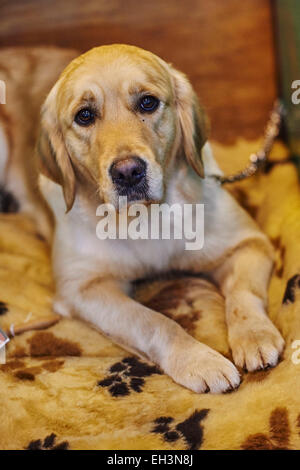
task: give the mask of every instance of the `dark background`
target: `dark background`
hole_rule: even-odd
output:
[[[12,46],[53,45],[76,48],[83,51],[97,45],[113,43],[129,43],[151,50],[186,73],[190,78],[208,112],[212,125],[212,137],[224,143],[233,143],[236,137],[256,138],[261,135],[273,101],[276,95],[276,84],[274,42],[271,5],[271,0],[88,0],[0,0],[0,46]]]

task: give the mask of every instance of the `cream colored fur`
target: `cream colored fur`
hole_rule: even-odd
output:
[[[267,289],[272,266],[272,250],[269,241],[246,212],[209,175],[220,171],[214,160],[209,144],[205,143],[205,120],[191,86],[185,76],[152,54],[134,47],[117,45],[96,48],[75,60],[67,68],[49,94],[43,107],[39,151],[41,173],[40,188],[55,217],[55,228],[53,241],[53,266],[57,289],[55,307],[59,314],[77,316],[92,324],[124,347],[146,357],[155,362],[178,383],[198,393],[208,391],[219,393],[238,387],[240,381],[239,372],[233,364],[219,353],[192,338],[174,321],[140,304],[130,297],[131,282],[135,279],[170,270],[185,270],[208,273],[219,286],[226,299],[226,314],[229,342],[235,364],[252,371],[268,366],[275,366],[284,345],[283,339],[267,316]],[[96,236],[96,207],[102,202],[116,203],[117,195],[110,178],[108,170],[115,158],[123,158],[129,154],[142,156],[148,163],[151,201],[172,203],[202,203],[205,207],[205,247],[197,252],[184,250],[185,240],[99,240]],[[142,88],[159,97],[161,104],[158,110],[150,116],[139,116],[132,108],[132,97],[140,93]],[[83,104],[91,102],[95,105],[100,115],[94,125],[82,129],[74,123],[74,115]]]

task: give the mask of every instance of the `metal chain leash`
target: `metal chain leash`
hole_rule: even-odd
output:
[[[275,102],[265,129],[263,146],[260,150],[255,153],[251,154],[249,158],[250,162],[248,166],[243,170],[236,174],[227,176],[211,175],[209,176],[214,178],[220,182],[220,184],[231,183],[242,180],[251,176],[255,174],[266,162],[275,140],[278,136],[283,115],[283,106],[278,98]]]

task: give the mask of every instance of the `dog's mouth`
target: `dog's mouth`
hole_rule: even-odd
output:
[[[137,206],[142,205],[148,207],[154,204],[160,204],[161,200],[155,197],[153,197],[147,183],[145,183],[139,187],[135,187],[125,191],[117,191],[116,196],[115,202],[114,204],[118,211],[122,210],[126,207],[129,208],[130,206],[137,205]]]
[[[121,209],[127,206],[131,206],[134,204],[141,204],[147,206],[154,203],[158,203],[162,198],[163,194],[162,173],[161,169],[154,165],[150,165],[146,160],[136,156],[132,156],[121,160],[117,160],[109,167],[110,186],[110,190],[108,194],[110,200],[117,209]]]
[[[140,183],[135,185],[131,187],[118,187],[117,189],[117,193],[119,197],[126,197],[128,202],[138,202],[149,201],[150,198],[149,193],[149,189],[148,182],[145,180],[141,181],[140,182]]]
[[[147,164],[145,160],[137,156],[133,156],[120,160],[116,160],[111,166],[109,171],[115,191],[119,197],[126,197],[128,202],[132,202],[137,201],[137,202],[146,201],[149,199],[149,188],[147,178]]]

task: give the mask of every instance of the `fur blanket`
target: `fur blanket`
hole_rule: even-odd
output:
[[[300,193],[296,168],[289,162],[276,165],[270,164],[264,173],[229,188],[268,235],[276,248],[276,262],[270,285],[269,315],[282,332],[286,342],[286,350],[277,368],[251,373],[243,373],[243,382],[237,391],[223,395],[198,395],[176,384],[153,364],[145,362],[120,348],[88,325],[74,319],[61,319],[52,312],[51,303],[54,288],[51,273],[49,248],[37,235],[33,224],[21,214],[0,214],[0,327],[10,333],[11,340],[7,348],[7,362],[0,367],[1,400],[0,405],[0,449],[292,449],[300,449]],[[136,295],[139,300],[179,322],[192,335],[230,358],[224,318],[223,299],[216,287],[202,277],[171,277],[163,279],[141,282],[136,287]],[[239,142],[234,148],[216,146],[216,155],[225,172],[236,170],[244,165],[242,154],[246,158],[258,143]],[[277,144],[273,158],[286,156],[284,148]]]

